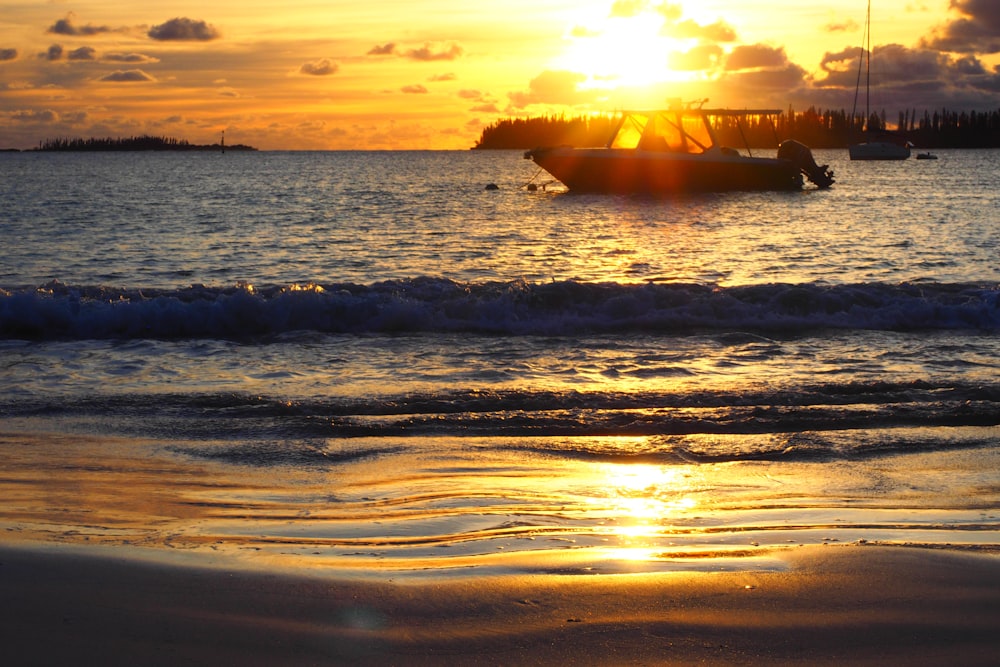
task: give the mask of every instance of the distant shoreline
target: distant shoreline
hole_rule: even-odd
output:
[[[37,148],[27,150],[24,152],[94,152],[117,151],[212,151],[223,152],[227,150],[234,151],[257,151],[255,147],[242,144],[227,145],[223,143],[209,144],[192,144],[187,141],[168,137],[144,136],[121,138],[57,139],[48,139],[41,142]]]

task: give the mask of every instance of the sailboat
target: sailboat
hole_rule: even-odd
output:
[[[855,97],[855,111],[860,87],[861,66],[866,64],[866,107],[865,122],[868,127],[866,132],[868,136],[866,141],[849,145],[850,160],[904,160],[909,158],[911,145],[905,138],[884,130],[873,132],[871,128],[870,103],[870,77],[871,55],[870,18],[871,1],[869,0],[862,46]],[[856,112],[852,111],[852,119]]]

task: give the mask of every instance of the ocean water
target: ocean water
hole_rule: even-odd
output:
[[[779,566],[768,555],[803,544],[872,543],[997,550],[1000,542],[1000,151],[939,151],[940,160],[852,164],[842,152],[816,152],[838,179],[830,190],[705,194],[667,198],[575,195],[553,184],[532,193],[521,185],[547,179],[517,152],[0,153],[0,524],[5,541],[133,546],[372,577],[548,572],[571,574]]]

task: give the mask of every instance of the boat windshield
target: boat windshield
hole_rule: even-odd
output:
[[[711,147],[712,139],[702,115],[672,111],[653,113],[629,113],[623,121],[609,147],[614,148],[653,150],[696,154],[701,153]]]

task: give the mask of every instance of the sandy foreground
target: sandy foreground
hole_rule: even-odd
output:
[[[398,665],[465,664],[821,664],[995,665],[1000,651],[1000,556],[927,549],[851,545],[789,549],[780,555],[789,568],[781,572],[680,572],[650,575],[534,575],[413,583],[344,581],[322,576],[168,564],[83,549],[0,548],[0,629],[5,665],[99,664],[104,665],[304,665],[345,664]]]

